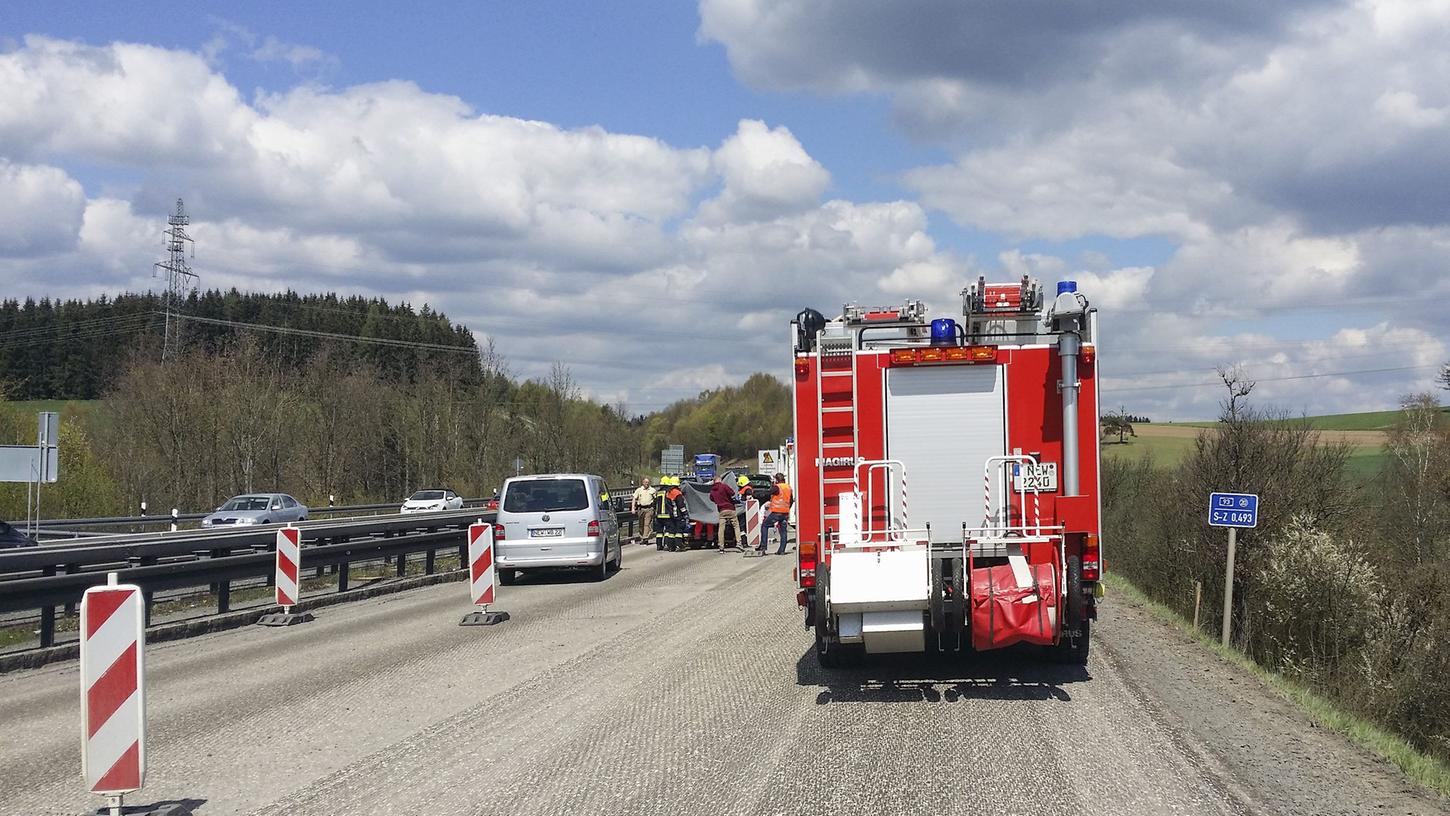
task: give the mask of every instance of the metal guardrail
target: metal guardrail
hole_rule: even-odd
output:
[[[32,522],[37,529],[65,529],[79,527],[124,526],[145,526],[197,521],[217,511],[204,512],[118,517],[104,517],[84,519],[51,519]],[[352,513],[372,512],[400,508],[402,501],[376,504],[317,507],[308,507],[308,515],[338,515]],[[486,500],[482,498],[464,499],[464,508],[481,506]]]
[[[148,626],[157,591],[207,587],[207,594],[214,596],[218,613],[230,612],[231,582],[250,579],[273,581],[276,530],[283,525],[260,525],[242,530],[192,530],[103,537],[0,552],[0,613],[39,610],[39,646],[54,646],[57,606],[71,615],[84,589],[105,582],[105,573],[117,572],[120,580],[142,586]],[[495,512],[472,509],[301,523],[304,571],[312,571],[312,578],[335,576],[337,593],[348,590],[351,566],[363,562],[392,561],[397,576],[405,575],[409,555],[423,553],[425,574],[434,574],[438,552],[457,551],[460,565],[466,562],[466,527],[477,520],[492,522]],[[617,519],[634,535],[633,514],[617,513]]]

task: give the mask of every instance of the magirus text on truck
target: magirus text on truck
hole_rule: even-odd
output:
[[[869,653],[981,651],[1025,642],[1045,647],[1064,662],[1086,662],[1101,576],[1098,403],[1096,377],[1097,312],[1072,281],[1063,281],[1049,300],[1035,280],[1025,276],[1019,283],[989,284],[982,279],[962,292],[962,317],[930,319],[920,300],[889,308],[847,305],[835,320],[806,309],[792,322],[794,414],[799,517],[798,594],[822,666],[840,666]]]

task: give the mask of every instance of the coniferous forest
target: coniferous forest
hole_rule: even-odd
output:
[[[459,347],[461,360],[477,354],[472,333],[425,305],[419,309],[374,298],[288,292],[272,294],[244,293],[235,290],[195,292],[177,309],[185,318],[179,323],[183,348],[220,352],[244,334],[253,337],[261,352],[287,368],[300,369],[328,333],[397,342],[394,343],[342,343],[338,353],[366,363],[394,380],[412,381],[425,360],[437,357],[437,350],[418,345]],[[113,387],[132,358],[160,356],[165,317],[162,294],[146,293],[82,300],[0,300],[0,387],[9,399],[97,399]]]

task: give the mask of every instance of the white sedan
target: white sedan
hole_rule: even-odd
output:
[[[463,508],[463,498],[453,491],[444,489],[424,489],[416,492],[405,501],[400,509],[400,513],[428,512],[461,509]]]

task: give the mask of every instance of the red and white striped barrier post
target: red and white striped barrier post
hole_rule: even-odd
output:
[[[257,624],[271,626],[288,626],[315,620],[311,613],[292,613],[292,607],[297,605],[300,594],[300,564],[301,560],[300,529],[291,525],[277,530],[275,550],[275,602],[282,607],[283,612],[264,615]]]
[[[111,814],[121,814],[123,795],[142,788],[145,772],[144,637],[144,602],[139,586],[118,584],[116,573],[109,574],[109,585],[88,588],[81,599],[80,667],[82,699],[82,774],[90,791],[107,797]]]
[[[460,625],[494,625],[510,619],[509,613],[500,611],[490,611],[488,607],[496,601],[497,589],[497,572],[494,562],[494,525],[479,521],[468,528],[468,575],[471,601],[479,609],[467,615],[460,621]]]
[[[291,607],[297,603],[300,568],[300,530],[291,526],[277,530],[276,538],[275,602],[283,607],[284,613],[290,613]]]
[[[762,533],[760,503],[752,497],[747,499],[745,515],[745,537],[746,543],[745,554],[758,553],[761,549],[761,537]]]

